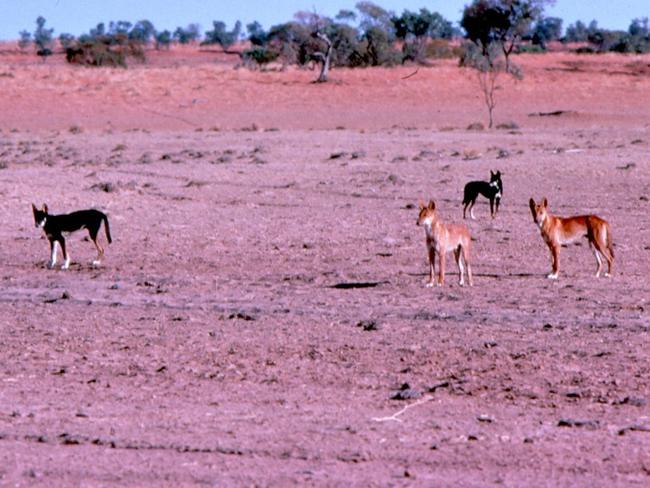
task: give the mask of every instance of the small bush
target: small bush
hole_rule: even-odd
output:
[[[517,46],[516,51],[517,53],[542,54],[547,51],[540,45],[534,44],[522,44]]]
[[[444,39],[434,39],[427,43],[425,50],[425,54],[427,58],[444,59],[459,58],[463,51],[462,47],[453,45],[448,41]]]
[[[248,49],[243,52],[242,56],[245,62],[254,63],[258,65],[264,65],[276,61],[279,57],[279,53],[273,50],[264,47],[256,46],[254,48]]]
[[[144,62],[146,58],[143,45],[139,42],[128,39],[127,35],[119,34],[94,37],[85,37],[72,43],[66,50],[66,59],[69,63],[100,67],[127,67],[126,61],[129,56],[134,58],[139,61]]]

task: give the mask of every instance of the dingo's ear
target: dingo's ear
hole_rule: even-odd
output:
[[[530,198],[529,202],[529,206],[532,214],[535,220],[536,220],[536,206],[535,202],[533,198]]]
[[[435,210],[435,206],[436,206],[434,201],[432,200],[430,200],[428,206],[429,209],[431,210]]]
[[[421,200],[418,201],[419,209],[421,210],[425,208],[426,208],[426,204]]]
[[[37,208],[33,203],[31,204],[33,211],[35,211],[37,210]]]
[[[491,170],[490,171],[490,176],[493,177],[497,175]]]
[[[545,208],[547,208],[548,204],[547,199],[548,198],[544,197],[542,202],[542,206]]]
[[[495,174],[496,177],[500,178],[501,176],[501,174],[499,170],[497,170]]]
[[[48,213],[48,208],[46,204],[44,202],[42,206],[42,211],[46,213]]]

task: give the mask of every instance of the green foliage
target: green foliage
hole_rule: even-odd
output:
[[[39,16],[36,20],[37,27],[33,36],[37,51],[37,55],[43,57],[44,59],[52,54],[53,36],[54,29],[49,29],[45,28],[46,19],[41,16]]]
[[[433,39],[428,41],[425,47],[425,54],[426,58],[443,59],[451,59],[455,58],[458,59],[463,55],[464,51],[463,47],[454,45],[449,40],[443,39]]]
[[[445,19],[437,12],[432,13],[427,8],[422,8],[419,13],[416,13],[405,10],[400,17],[393,16],[391,20],[394,27],[395,36],[404,42],[402,50],[402,62],[410,60],[417,62],[424,62],[427,56],[427,45],[428,39],[436,39],[441,38],[450,39],[454,31],[451,23]]]
[[[499,61],[500,55],[500,47],[498,43],[494,42],[488,45],[487,50],[473,42],[464,42],[462,46],[462,51],[458,66],[475,69],[481,72],[485,72],[494,69],[503,69],[503,64]]]
[[[332,23],[325,31],[333,45],[333,49],[332,64],[339,66],[349,66],[347,67],[357,66],[364,63],[360,54],[360,47],[358,37],[358,31],[353,27],[346,24],[336,23]]]
[[[115,23],[111,22],[108,33],[103,23],[99,24],[87,34],[82,35],[78,39],[71,42],[65,49],[67,61],[72,64],[100,67],[126,67],[128,56],[142,62],[146,59],[143,42],[137,39],[129,39],[129,31],[123,32],[128,23],[124,22]]]
[[[565,36],[563,39],[564,42],[587,42],[590,35],[592,35],[598,31],[597,22],[593,19],[589,25],[590,26],[585,25],[582,21],[577,21],[573,24],[569,25],[566,30]]]
[[[551,2],[551,0],[474,0],[469,6],[465,7],[461,21],[461,25],[466,32],[466,37],[484,50],[482,54],[487,54],[488,46],[495,42],[500,43],[508,65],[508,57],[525,34],[531,30],[531,24],[542,16],[544,5]]]
[[[393,35],[380,27],[376,26],[368,29],[365,32],[359,46],[359,52],[365,66],[395,65],[401,62],[401,55],[395,50]]]
[[[589,42],[592,46],[585,46],[578,49],[577,52],[582,53],[601,53],[610,51],[624,53],[645,53],[650,52],[650,29],[647,17],[639,19],[633,19],[627,31],[612,31],[604,29],[598,27],[596,21],[592,21],[587,27],[583,22],[578,21],[567,28],[563,41],[568,42]]]
[[[392,41],[394,38],[394,33],[392,19],[393,15],[381,7],[370,1],[365,0],[357,2],[356,8],[359,12],[360,21],[359,26],[362,32],[367,34],[371,30],[377,31],[379,30],[383,31],[385,36]]]
[[[59,35],[59,41],[61,45],[64,49],[66,49],[71,46],[75,39],[73,35],[67,33],[63,33]]]
[[[621,50],[622,42],[626,36],[626,32],[620,31],[599,30],[588,36],[588,41],[595,46],[597,52],[604,52],[616,50]]]
[[[436,38],[450,39],[453,34],[453,24],[436,12],[430,12],[427,8],[422,8],[419,13],[412,12],[406,9],[400,17],[393,16],[391,20],[393,24],[396,37],[402,40],[409,40],[409,38]]]
[[[205,40],[201,43],[205,45],[214,44],[218,44],[225,50],[227,50],[238,41],[241,33],[241,22],[237,21],[232,31],[227,31],[225,23],[220,21],[213,21],[213,30],[205,32]]]
[[[250,41],[253,46],[264,46],[268,40],[268,35],[263,28],[259,22],[256,21],[247,25],[248,40]]]
[[[538,44],[522,44],[517,47],[516,52],[519,54],[525,53],[532,54],[541,54],[546,52],[545,48]]]
[[[200,27],[197,23],[192,23],[185,27],[179,27],[174,31],[173,35],[173,39],[182,44],[189,44],[197,41],[200,37]]]
[[[343,9],[339,11],[340,12],[336,15],[335,19],[342,22],[354,22],[357,18],[357,16],[355,12],[351,10]]]
[[[146,20],[138,21],[128,33],[128,36],[130,40],[144,44],[149,44],[155,37],[156,31],[154,25],[150,21]]]
[[[531,32],[528,36],[531,40],[533,45],[538,46],[542,51],[546,50],[546,44],[547,42],[561,39],[562,35],[562,19],[555,17],[541,17],[536,22]]]
[[[650,52],[650,30],[648,24],[648,18],[641,19],[634,19],[630,25],[627,33],[616,33],[620,34],[618,38],[610,47],[611,51],[626,53],[638,53],[638,54]]]
[[[244,51],[242,55],[243,60],[247,63],[254,63],[254,65],[265,65],[272,62],[277,60],[280,54],[276,52],[264,47],[259,46],[255,46],[251,48]]]
[[[25,30],[24,30],[19,33],[20,37],[18,43],[18,45],[21,50],[25,50],[31,43],[32,42],[31,33]]]
[[[290,64],[303,65],[312,61],[321,62],[327,50],[326,38],[332,43],[331,66],[374,66],[399,64],[406,59],[422,60],[431,52],[444,58],[450,52],[447,45],[437,45],[428,52],[427,47],[432,38],[451,38],[454,32],[452,24],[437,13],[422,8],[417,14],[406,10],[399,18],[370,1],[361,1],[356,4],[357,13],[347,10],[340,11],[335,20],[309,12],[299,12],[295,14],[295,20],[274,26],[267,32],[256,22],[247,25],[248,39],[254,47],[245,52],[246,61],[266,63],[271,59],[280,61],[286,65]],[[400,54],[395,45],[398,38],[403,41],[404,51]],[[358,26],[351,24],[358,19]],[[221,25],[221,32],[226,29]]]
[[[164,31],[154,33],[155,45],[156,50],[164,49],[168,49],[170,47],[172,40],[172,33],[168,30],[162,30]]]

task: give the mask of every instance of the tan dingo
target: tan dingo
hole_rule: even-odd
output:
[[[454,251],[455,260],[459,268],[459,285],[464,286],[464,270],[466,266],[469,286],[473,285],[469,255],[471,236],[466,226],[458,224],[444,224],[438,219],[435,202],[431,200],[428,205],[420,203],[420,212],[417,222],[418,226],[423,225],[425,229],[430,272],[427,287],[432,287],[435,283],[434,275],[435,271],[435,254],[439,255],[438,286],[442,286],[444,282],[445,264],[445,256],[447,252]]]
[[[614,255],[612,245],[612,236],[610,224],[605,220],[594,215],[577,216],[565,218],[554,216],[548,212],[548,203],[545,197],[539,205],[531,197],[529,204],[534,221],[537,225],[544,240],[550,249],[552,257],[552,272],[546,276],[550,279],[557,279],[560,267],[559,256],[561,245],[570,243],[584,236],[588,238],[589,246],[593,249],[597,262],[596,278],[600,276],[603,265],[601,255],[607,261],[608,269],[604,276],[610,276]]]

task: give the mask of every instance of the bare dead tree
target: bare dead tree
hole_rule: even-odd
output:
[[[333,45],[331,41],[327,35],[321,32],[317,32],[313,35],[325,43],[326,47],[325,53],[318,51],[311,56],[321,62],[321,70],[319,76],[315,82],[319,83],[328,82],[328,76],[331,63],[331,58],[333,49]]]
[[[487,67],[487,69],[477,69],[477,76],[480,88],[483,94],[485,103],[488,110],[489,118],[489,128],[493,128],[493,111],[496,105],[495,94],[496,84],[500,71],[497,67],[492,65]]]
[[[520,68],[512,63],[507,66],[503,59],[502,47],[500,43],[494,42],[486,47],[475,43],[471,42],[464,45],[464,53],[460,61],[461,66],[468,67],[476,70],[477,80],[488,112],[489,120],[489,128],[493,128],[493,112],[496,105],[496,101],[495,92],[498,87],[497,82],[500,74],[504,73],[511,76],[515,79],[520,80],[523,76]]]

